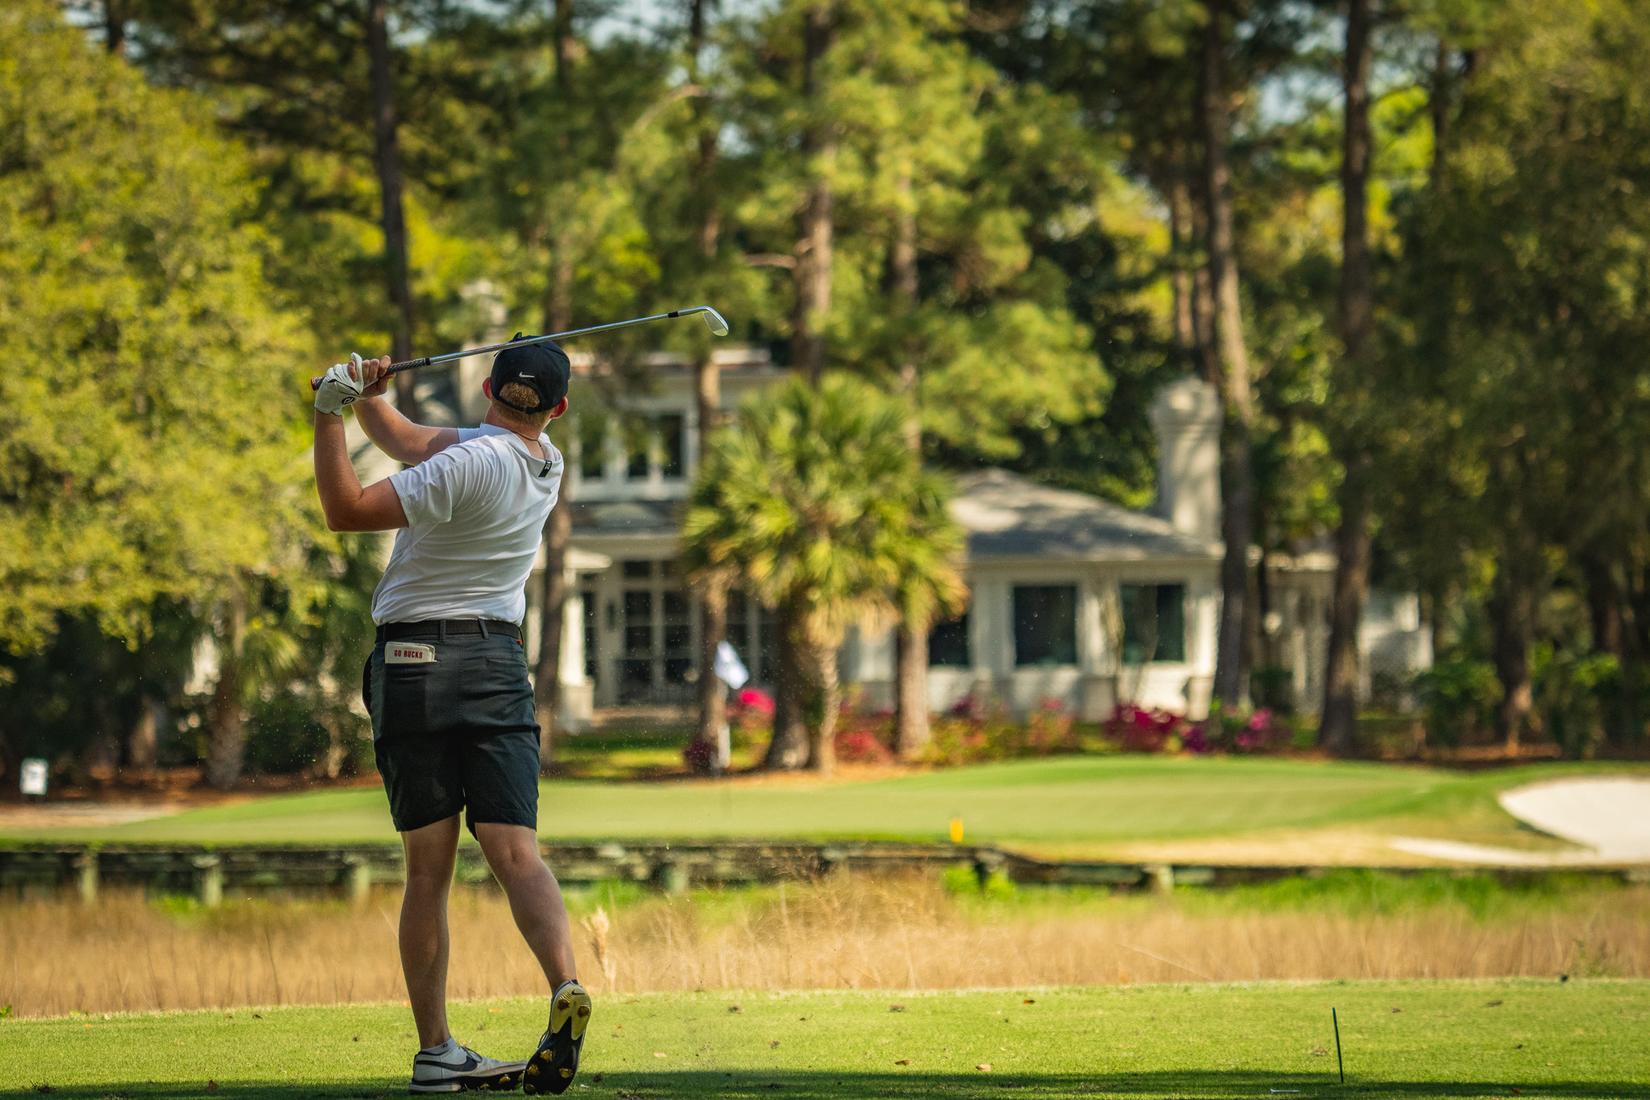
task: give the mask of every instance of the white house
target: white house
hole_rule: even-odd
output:
[[[961,475],[953,512],[967,532],[968,609],[958,620],[937,625],[930,639],[930,700],[937,711],[970,694],[989,696],[1022,710],[1053,699],[1086,719],[1102,718],[1121,700],[1205,714],[1213,680],[1220,593],[1218,399],[1209,385],[1188,378],[1164,389],[1151,412],[1160,447],[1158,501],[1151,511],[1135,511],[1080,492],[1048,488],[1001,469]],[[699,615],[677,564],[679,517],[699,455],[699,427],[690,368],[681,358],[654,356],[652,389],[610,407],[586,379],[593,364],[578,356],[569,425],[554,433],[568,460],[565,489],[574,525],[561,666],[565,721],[576,730],[610,708],[691,706],[697,675]],[[1333,555],[1319,551],[1267,562],[1271,607],[1263,625],[1269,659],[1285,669],[1296,702],[1315,705],[1322,688]],[[1385,671],[1403,678],[1431,662],[1414,596],[1376,592],[1363,625],[1364,688]],[[728,636],[759,684],[771,682],[776,649],[773,614],[740,591],[730,599]],[[852,633],[842,655],[842,675],[876,705],[892,702],[894,658],[891,633]],[[426,409],[471,421],[480,414],[479,380],[487,365],[476,359],[459,375],[430,377],[421,387]],[[735,348],[718,353],[725,409],[782,375],[759,349]],[[529,606],[529,637],[537,637],[537,608]]]

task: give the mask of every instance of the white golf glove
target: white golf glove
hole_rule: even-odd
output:
[[[348,363],[335,364],[322,377],[321,383],[315,392],[314,406],[319,412],[341,416],[342,409],[352,404],[361,397],[364,388],[361,379],[362,357],[353,352]]]

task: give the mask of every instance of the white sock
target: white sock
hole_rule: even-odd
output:
[[[444,1042],[432,1047],[423,1048],[419,1053],[440,1057],[452,1053],[457,1053],[460,1048],[455,1039],[449,1036]]]

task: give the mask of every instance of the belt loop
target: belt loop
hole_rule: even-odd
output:
[[[446,642],[446,620],[437,620],[438,632],[438,637],[439,643],[444,645]]]
[[[489,639],[489,634],[485,618],[478,621],[481,635],[484,640]]]

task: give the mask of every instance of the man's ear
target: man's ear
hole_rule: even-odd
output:
[[[552,409],[550,413],[550,420],[554,421],[562,416],[567,412],[569,405],[569,400],[566,395]]]
[[[490,378],[483,378],[481,382],[481,388],[484,395],[489,401],[493,399],[493,395],[491,385]]]

